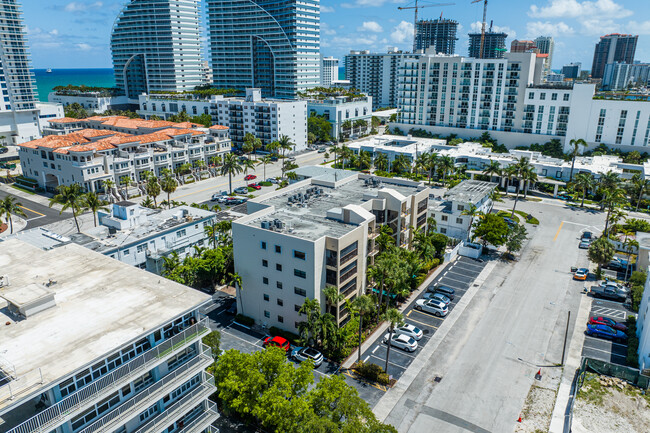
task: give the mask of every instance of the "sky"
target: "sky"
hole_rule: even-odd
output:
[[[560,69],[563,64],[580,61],[585,69],[591,69],[594,46],[602,35],[615,32],[639,34],[635,59],[650,63],[650,15],[648,11],[648,0],[489,0],[486,21],[494,21],[494,29],[508,33],[508,46],[513,39],[531,39],[541,35],[552,36],[556,39],[553,69]],[[111,29],[123,1],[113,0],[22,0],[34,68],[111,68],[111,60],[109,44]],[[407,0],[321,0],[321,54],[342,58],[348,51],[369,49],[374,52],[383,52],[388,46],[411,50],[413,35],[413,10],[397,10],[401,6],[410,6],[414,2]],[[471,0],[456,0],[454,5],[420,8],[419,18],[432,19],[441,16],[456,20],[460,23],[456,48],[457,54],[466,55],[468,42],[467,32],[480,30],[484,3],[471,4]],[[433,0],[429,2],[420,1],[420,5],[455,2],[444,0]]]

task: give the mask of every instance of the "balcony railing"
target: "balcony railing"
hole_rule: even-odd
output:
[[[10,430],[6,433],[18,433],[49,432],[58,424],[64,422],[69,415],[91,401],[102,397],[114,391],[118,384],[132,378],[138,377],[169,355],[183,347],[188,343],[209,330],[203,320],[156,346],[105,376],[49,407],[45,410]]]
[[[187,381],[190,371],[197,368],[205,368],[213,361],[211,355],[210,349],[206,347],[204,351],[163,378],[144,389],[138,394],[106,414],[96,421],[77,433],[87,433],[114,430],[118,422],[125,422],[129,419],[136,413],[142,410],[144,406],[149,405],[160,399],[167,389],[169,393]]]
[[[207,429],[208,433],[218,433],[219,430],[211,425],[210,424],[216,420],[219,416],[217,405],[211,401],[206,401],[207,407],[199,416],[190,422],[187,426],[176,432],[177,433],[194,433],[203,431]]]

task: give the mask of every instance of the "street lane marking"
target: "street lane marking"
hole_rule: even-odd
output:
[[[41,216],[45,216],[45,214],[38,212],[23,206],[18,206],[21,208],[28,211]]]
[[[378,345],[376,348],[375,346],[375,350],[374,348],[372,352],[374,355],[375,351],[380,347]]]
[[[557,231],[553,240],[554,241],[556,241],[563,226],[564,222],[565,221],[562,221]]]
[[[31,218],[27,218],[26,221],[33,221],[37,219],[43,218],[46,216],[44,215],[40,216],[39,216]]]

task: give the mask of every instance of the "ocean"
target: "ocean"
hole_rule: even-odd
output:
[[[54,87],[61,85],[65,86],[69,84],[76,85],[80,85],[106,87],[115,87],[115,82],[113,69],[53,69],[51,73],[47,73],[46,69],[36,69],[34,70],[38,92],[39,101],[47,102],[48,95]]]

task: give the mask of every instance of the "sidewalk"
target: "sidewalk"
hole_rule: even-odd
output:
[[[553,433],[559,433],[564,431],[567,407],[570,397],[573,380],[576,370],[580,367],[580,363],[582,358],[582,350],[585,338],[584,328],[581,324],[587,323],[591,309],[593,298],[584,294],[581,300],[568,352],[568,357],[564,367],[553,412],[549,431]]]
[[[27,200],[46,206],[50,205],[49,201],[51,194],[47,196],[38,193],[32,194],[28,193],[19,189],[6,184],[0,183],[0,190],[20,198],[21,199]],[[57,209],[61,208],[57,205],[53,206],[53,208]]]

